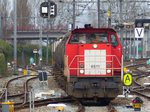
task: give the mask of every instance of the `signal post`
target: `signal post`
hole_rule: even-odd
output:
[[[133,78],[131,73],[126,69],[128,68],[124,68],[123,82],[123,86],[124,84],[123,89],[123,95],[127,98],[130,92],[130,86],[131,86],[133,82]]]

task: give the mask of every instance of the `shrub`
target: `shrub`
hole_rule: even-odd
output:
[[[4,54],[2,53],[0,53],[0,75],[3,76],[5,75],[7,68],[7,66]]]

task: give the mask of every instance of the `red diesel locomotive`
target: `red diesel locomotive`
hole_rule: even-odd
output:
[[[66,80],[66,83],[62,82],[66,87],[65,89],[68,94],[69,95],[81,99],[79,98],[86,99],[98,99],[96,100],[106,99],[108,102],[113,99],[119,94],[121,93],[122,86],[121,85],[121,79],[122,51],[122,46],[118,37],[116,31],[111,28],[93,28],[89,26],[84,27],[86,28],[82,28],[74,29],[69,35],[69,36],[64,37],[60,43],[57,47],[55,53],[55,68],[64,71],[62,72]]]

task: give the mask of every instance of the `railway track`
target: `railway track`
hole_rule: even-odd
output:
[[[141,59],[136,59],[126,60],[124,61],[124,65],[129,65],[133,64],[133,65],[137,63],[141,63],[145,62],[150,58],[139,58]]]
[[[139,82],[141,82],[141,79],[144,79],[147,78],[148,76],[150,76],[150,73],[147,73],[147,72],[143,72],[143,74],[139,76],[137,76],[134,78],[134,83],[135,83],[135,85],[137,86],[131,89],[132,92],[136,93],[136,94],[138,94],[138,95],[142,96],[148,99],[150,99],[150,96],[149,93],[150,93],[150,85],[148,85],[147,86]],[[144,75],[143,75],[144,74]]]
[[[67,103],[73,103],[74,101],[75,100],[68,97],[63,97],[65,98],[52,98],[43,100],[35,101],[35,107],[38,107],[52,103],[58,103],[62,102]],[[140,85],[139,81],[142,77],[141,78],[137,76],[139,75],[141,76],[144,72],[137,69],[137,68],[137,67],[142,66],[144,65],[134,65],[135,69],[139,70],[138,71],[138,73],[141,73],[134,76],[135,84],[136,82],[138,83],[136,87],[131,91],[135,93],[135,89],[137,91],[139,88],[140,90]],[[24,108],[29,108],[29,101],[28,101],[25,99],[22,101],[24,102],[19,103],[15,103],[15,109],[18,110]],[[85,112],[85,107],[79,102],[77,103],[78,107],[78,108],[76,112]],[[108,112],[117,112],[117,111],[113,105],[109,105],[106,107],[108,110]],[[28,83],[33,79],[28,79],[30,80],[26,81],[26,84],[24,84],[24,87],[28,87]],[[27,97],[27,93],[25,96],[24,92],[21,97],[24,98],[25,98],[26,95]],[[14,96],[15,98],[15,95],[10,95],[7,97],[12,97]],[[5,85],[8,85],[4,87],[10,87],[8,86],[12,83],[8,84]],[[23,90],[29,91],[29,89],[27,88]],[[62,76],[58,75],[58,78],[62,78],[60,77]],[[142,86],[140,91],[144,90],[143,89]],[[25,76],[21,76],[22,78]],[[58,72],[59,75],[60,73]],[[35,77],[34,75],[33,78]],[[13,80],[12,78],[11,80]],[[17,81],[17,78],[16,79]]]
[[[62,98],[51,98],[42,100],[38,100],[34,102],[34,106],[37,107],[43,106],[48,104],[59,103],[61,102],[64,103],[72,102],[73,100],[69,97],[64,97]],[[29,108],[29,104],[30,106],[29,101],[26,101],[24,104],[20,103],[15,103],[15,110],[17,110],[25,108]]]
[[[117,112],[117,111],[113,105],[110,104],[107,106],[108,112]]]
[[[8,81],[7,82],[4,86],[4,88],[7,88],[8,92],[9,93],[7,97],[9,98],[7,99],[14,99],[19,97],[19,99],[20,97],[22,101],[20,102],[15,102],[14,107],[15,105],[15,110],[17,110],[25,108],[29,108],[30,103],[28,98],[29,88],[29,83],[32,79],[33,80],[37,78],[37,75],[33,76],[34,75],[30,76],[28,75],[26,76],[20,76],[13,78]],[[46,106],[44,105],[50,104],[63,102],[64,103],[70,103],[78,101],[74,99],[73,99],[70,97],[65,97],[61,98],[53,98],[42,100],[38,100],[34,102],[35,107]],[[19,94],[17,93],[14,94],[13,92],[13,94],[10,92],[9,91],[15,81],[17,82],[17,81],[21,80],[24,79],[25,81],[24,80],[22,85],[21,83],[22,90],[20,90],[21,92]],[[79,102],[77,103],[78,107],[78,108],[76,112],[84,112],[84,106]],[[4,93],[3,93],[0,98],[2,101],[4,97]],[[28,77],[30,78],[27,78]]]
[[[7,98],[9,99],[13,99],[17,97],[21,97],[27,93],[28,93],[29,89],[29,87],[28,89],[29,81],[33,80],[37,78],[37,75],[34,75],[30,76],[32,75],[29,75],[25,76],[19,76],[11,79],[7,81],[3,88],[6,88],[7,90]],[[14,86],[14,84],[11,84],[16,81],[16,82],[20,80],[21,79],[22,79],[26,80],[22,82],[24,83],[20,85],[22,86],[19,85],[21,89],[20,90],[19,89],[20,93],[16,93],[18,92],[12,94],[12,92],[10,90],[13,88],[13,90],[15,90],[14,87],[11,86]],[[3,92],[0,97],[1,102],[2,101],[5,95],[4,94],[6,93]],[[24,79],[25,78],[26,78],[28,79]],[[28,78],[26,77],[30,77]],[[16,86],[15,88],[17,88]]]
[[[77,112],[85,112],[85,109],[83,105],[78,101],[71,97],[65,97],[61,98],[53,98],[41,100],[35,101],[34,104],[35,107],[45,106],[49,104],[62,103],[71,103],[75,102],[76,104],[77,106],[78,104],[78,107],[76,111]],[[25,102],[22,106],[22,103],[15,103],[15,110],[24,109],[25,108],[29,108],[30,103],[29,102]]]
[[[139,60],[135,63],[137,64],[132,65],[128,65],[127,68],[128,68],[132,71],[134,75],[133,74],[133,78],[134,84],[132,88],[131,86],[131,92],[146,98],[149,99],[150,99],[150,94],[149,96],[150,90],[150,84],[149,86],[145,86],[142,82],[141,84],[141,80],[147,78],[149,75],[150,77],[150,72],[144,71],[137,69],[140,67],[147,67],[146,62],[147,59],[141,59],[143,60]]]
[[[21,75],[23,76],[18,76],[14,78],[12,78],[7,81],[3,84],[3,88],[5,89],[5,93],[4,90],[2,93],[1,91],[0,97],[0,101],[3,102],[5,98],[6,101],[8,101],[21,102],[22,105],[26,102],[27,98],[27,94],[29,90],[29,86],[30,88],[29,83],[30,81],[36,79],[37,77],[37,75],[31,75],[33,76],[29,75]],[[15,82],[18,82],[21,81],[21,83],[18,83],[20,87],[20,89],[17,88],[15,84],[17,83]],[[19,92],[19,94],[17,90],[21,91]],[[2,77],[1,80],[3,80]],[[7,91],[7,95],[6,93]]]

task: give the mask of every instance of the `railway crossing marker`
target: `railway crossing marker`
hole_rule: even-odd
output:
[[[123,86],[123,95],[127,98],[130,92],[130,87]]]

